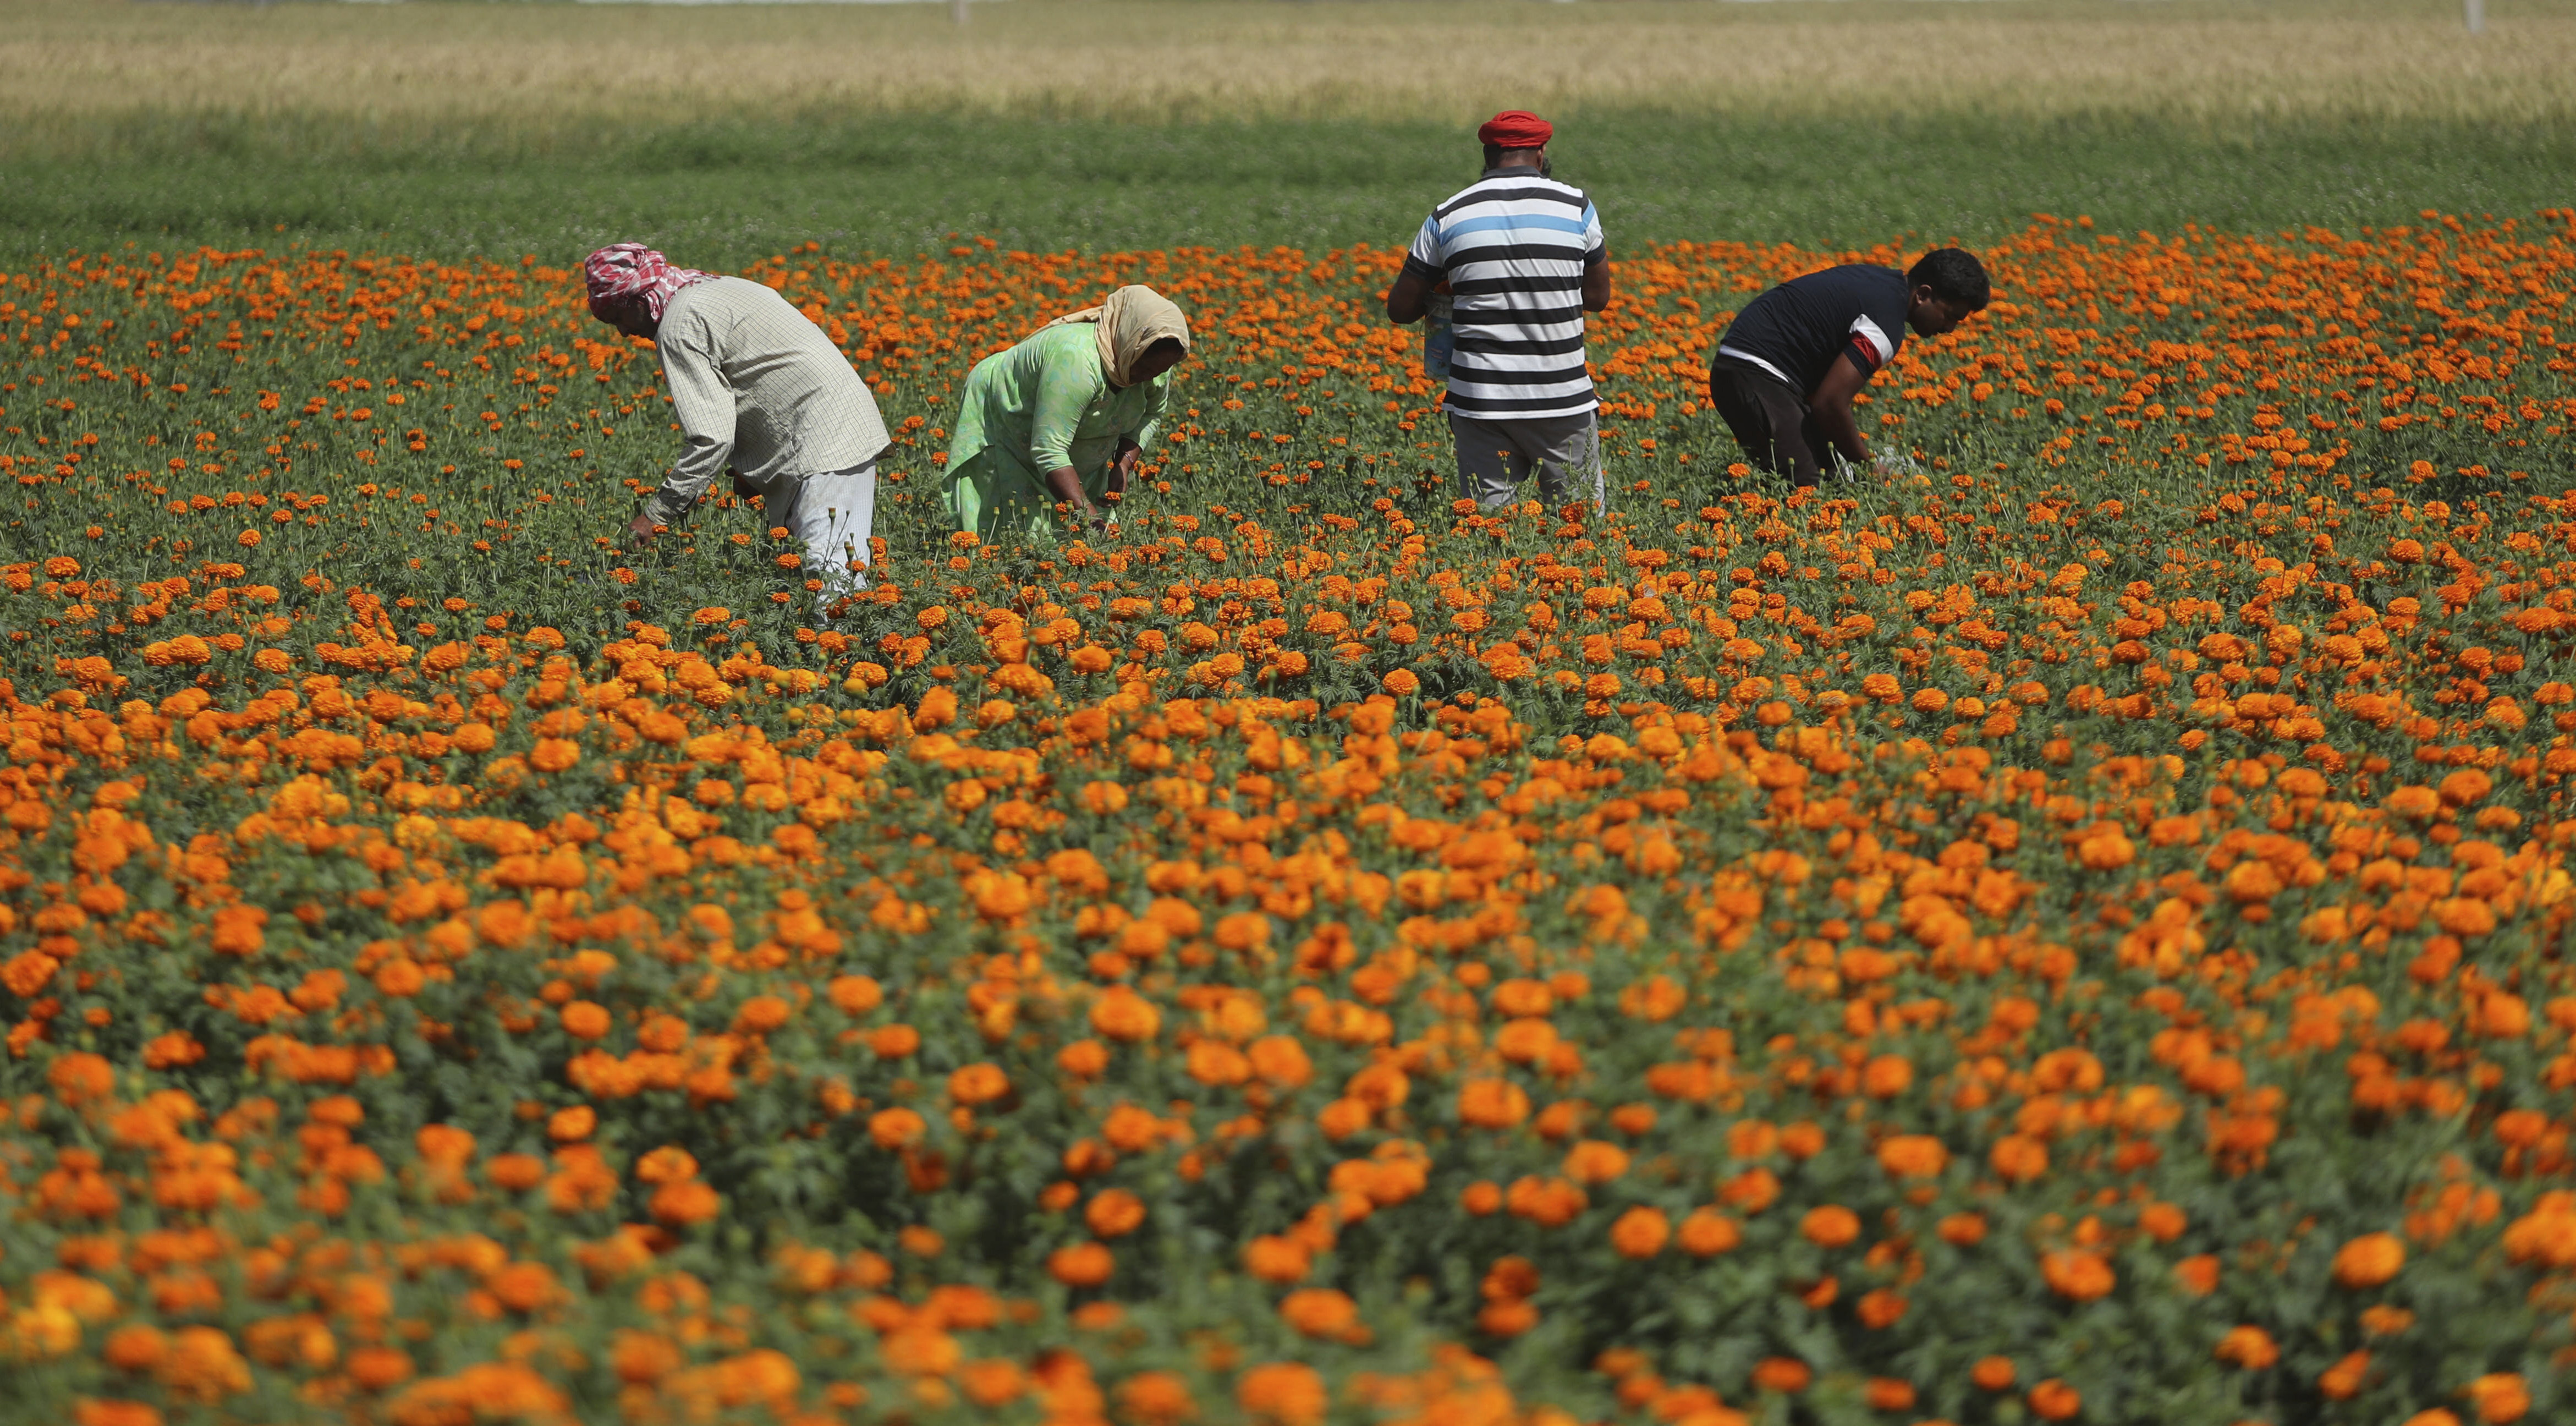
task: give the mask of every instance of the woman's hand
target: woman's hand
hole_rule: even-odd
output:
[[[1069,465],[1047,471],[1044,478],[1050,493],[1054,496],[1059,507],[1067,511],[1070,517],[1095,527],[1100,523],[1101,517],[1096,507],[1090,502],[1075,468]]]
[[[1113,496],[1121,496],[1134,479],[1142,454],[1141,447],[1131,441],[1122,439],[1107,479],[1106,489]]]

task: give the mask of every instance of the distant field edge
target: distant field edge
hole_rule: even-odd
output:
[[[538,113],[371,116],[269,105],[186,107],[140,103],[109,112],[13,114],[0,94],[0,164],[294,163],[394,167],[422,163],[647,163],[687,169],[778,161],[866,167],[971,133],[1000,147],[1014,137],[989,128],[998,116],[1028,126],[1017,134],[1042,144],[1073,136],[1116,147],[1167,142],[1266,150],[1271,160],[1295,168],[1313,161],[1300,148],[1360,136],[1408,144],[1472,147],[1473,123],[1465,120],[1341,111],[1261,115],[1168,112],[1144,121],[1043,105],[1005,116],[962,102],[882,111],[859,103],[812,103],[793,109],[735,106],[676,114]],[[1560,152],[1588,151],[1606,143],[1710,142],[1832,130],[1881,134],[1892,145],[1929,139],[2021,142],[2063,136],[2226,150],[2281,144],[2413,148],[2432,145],[2478,152],[2556,146],[2576,124],[2576,85],[2570,85],[2558,112],[2511,118],[2449,119],[2376,113],[2146,112],[2113,104],[2034,111],[1954,101],[1896,113],[1716,112],[1668,102],[1571,101],[1548,107]],[[137,0],[141,3],[255,3],[251,0]],[[1923,3],[2011,3],[2007,0],[1919,0]],[[530,3],[589,4],[598,0],[526,0]]]
[[[224,116],[161,111],[64,146],[0,140],[0,263],[75,248],[318,245],[446,257],[500,253],[564,261],[595,243],[642,235],[704,264],[745,263],[813,239],[842,254],[935,252],[959,232],[1029,251],[1401,245],[1434,203],[1474,178],[1473,135],[1429,121],[1339,119],[1144,125],[1075,118],[1000,124],[966,115],[722,117],[639,125],[577,124],[547,134],[466,124],[425,132],[305,116]],[[2576,124],[2283,120],[2218,127],[2135,116],[1712,117],[1605,108],[1560,112],[1556,172],[1594,194],[1615,247],[1712,238],[1849,250],[1902,233],[1976,243],[2020,231],[2034,213],[2089,216],[2108,230],[2168,230],[2188,221],[2235,233],[2413,223],[2426,208],[2473,218],[2521,216],[2567,203],[2566,174],[2576,171]]]

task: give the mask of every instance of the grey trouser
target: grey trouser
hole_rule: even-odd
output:
[[[1516,500],[1516,486],[1536,468],[1542,500],[1552,509],[1578,498],[1590,500],[1599,509],[1606,510],[1606,485],[1599,444],[1596,412],[1579,415],[1520,420],[1487,420],[1450,413],[1448,418],[1455,438],[1460,494],[1489,510]]]
[[[844,470],[778,478],[762,488],[764,518],[805,545],[807,575],[823,584],[815,599],[817,609],[827,609],[837,600],[865,586],[877,472],[874,459]]]

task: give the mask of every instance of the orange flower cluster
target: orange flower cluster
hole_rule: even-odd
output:
[[[0,1333],[17,1415],[96,1426],[335,1417],[361,1423],[1032,1418],[1053,1423],[1747,1421],[1791,1411],[1915,1420],[2388,1420],[2550,1420],[2576,1297],[2576,986],[2563,962],[2576,817],[2576,488],[2568,473],[2568,215],[2539,222],[2344,235],[2116,237],[2048,219],[1989,255],[2003,299],[1960,334],[1907,347],[1864,414],[1921,473],[1796,495],[1752,483],[1691,393],[1728,305],[1820,255],[1706,244],[1626,261],[1600,343],[1615,509],[1456,508],[1407,336],[1365,320],[1391,254],[1200,253],[762,264],[872,374],[900,428],[875,586],[848,618],[807,629],[797,567],[723,501],[666,565],[622,563],[608,480],[668,454],[649,358],[595,339],[562,272],[309,253],[65,260],[0,286],[0,419],[44,545],[1,567]],[[1108,532],[1025,551],[952,540],[908,503],[967,362],[1129,277],[1179,295],[1205,333],[1150,487]]]

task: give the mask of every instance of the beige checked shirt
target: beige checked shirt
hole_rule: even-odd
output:
[[[729,463],[750,486],[767,488],[778,480],[848,470],[875,459],[890,441],[871,391],[822,331],[776,292],[759,282],[720,276],[685,287],[669,300],[656,339],[676,416],[683,430],[685,447],[646,507],[655,522],[676,527]]]

